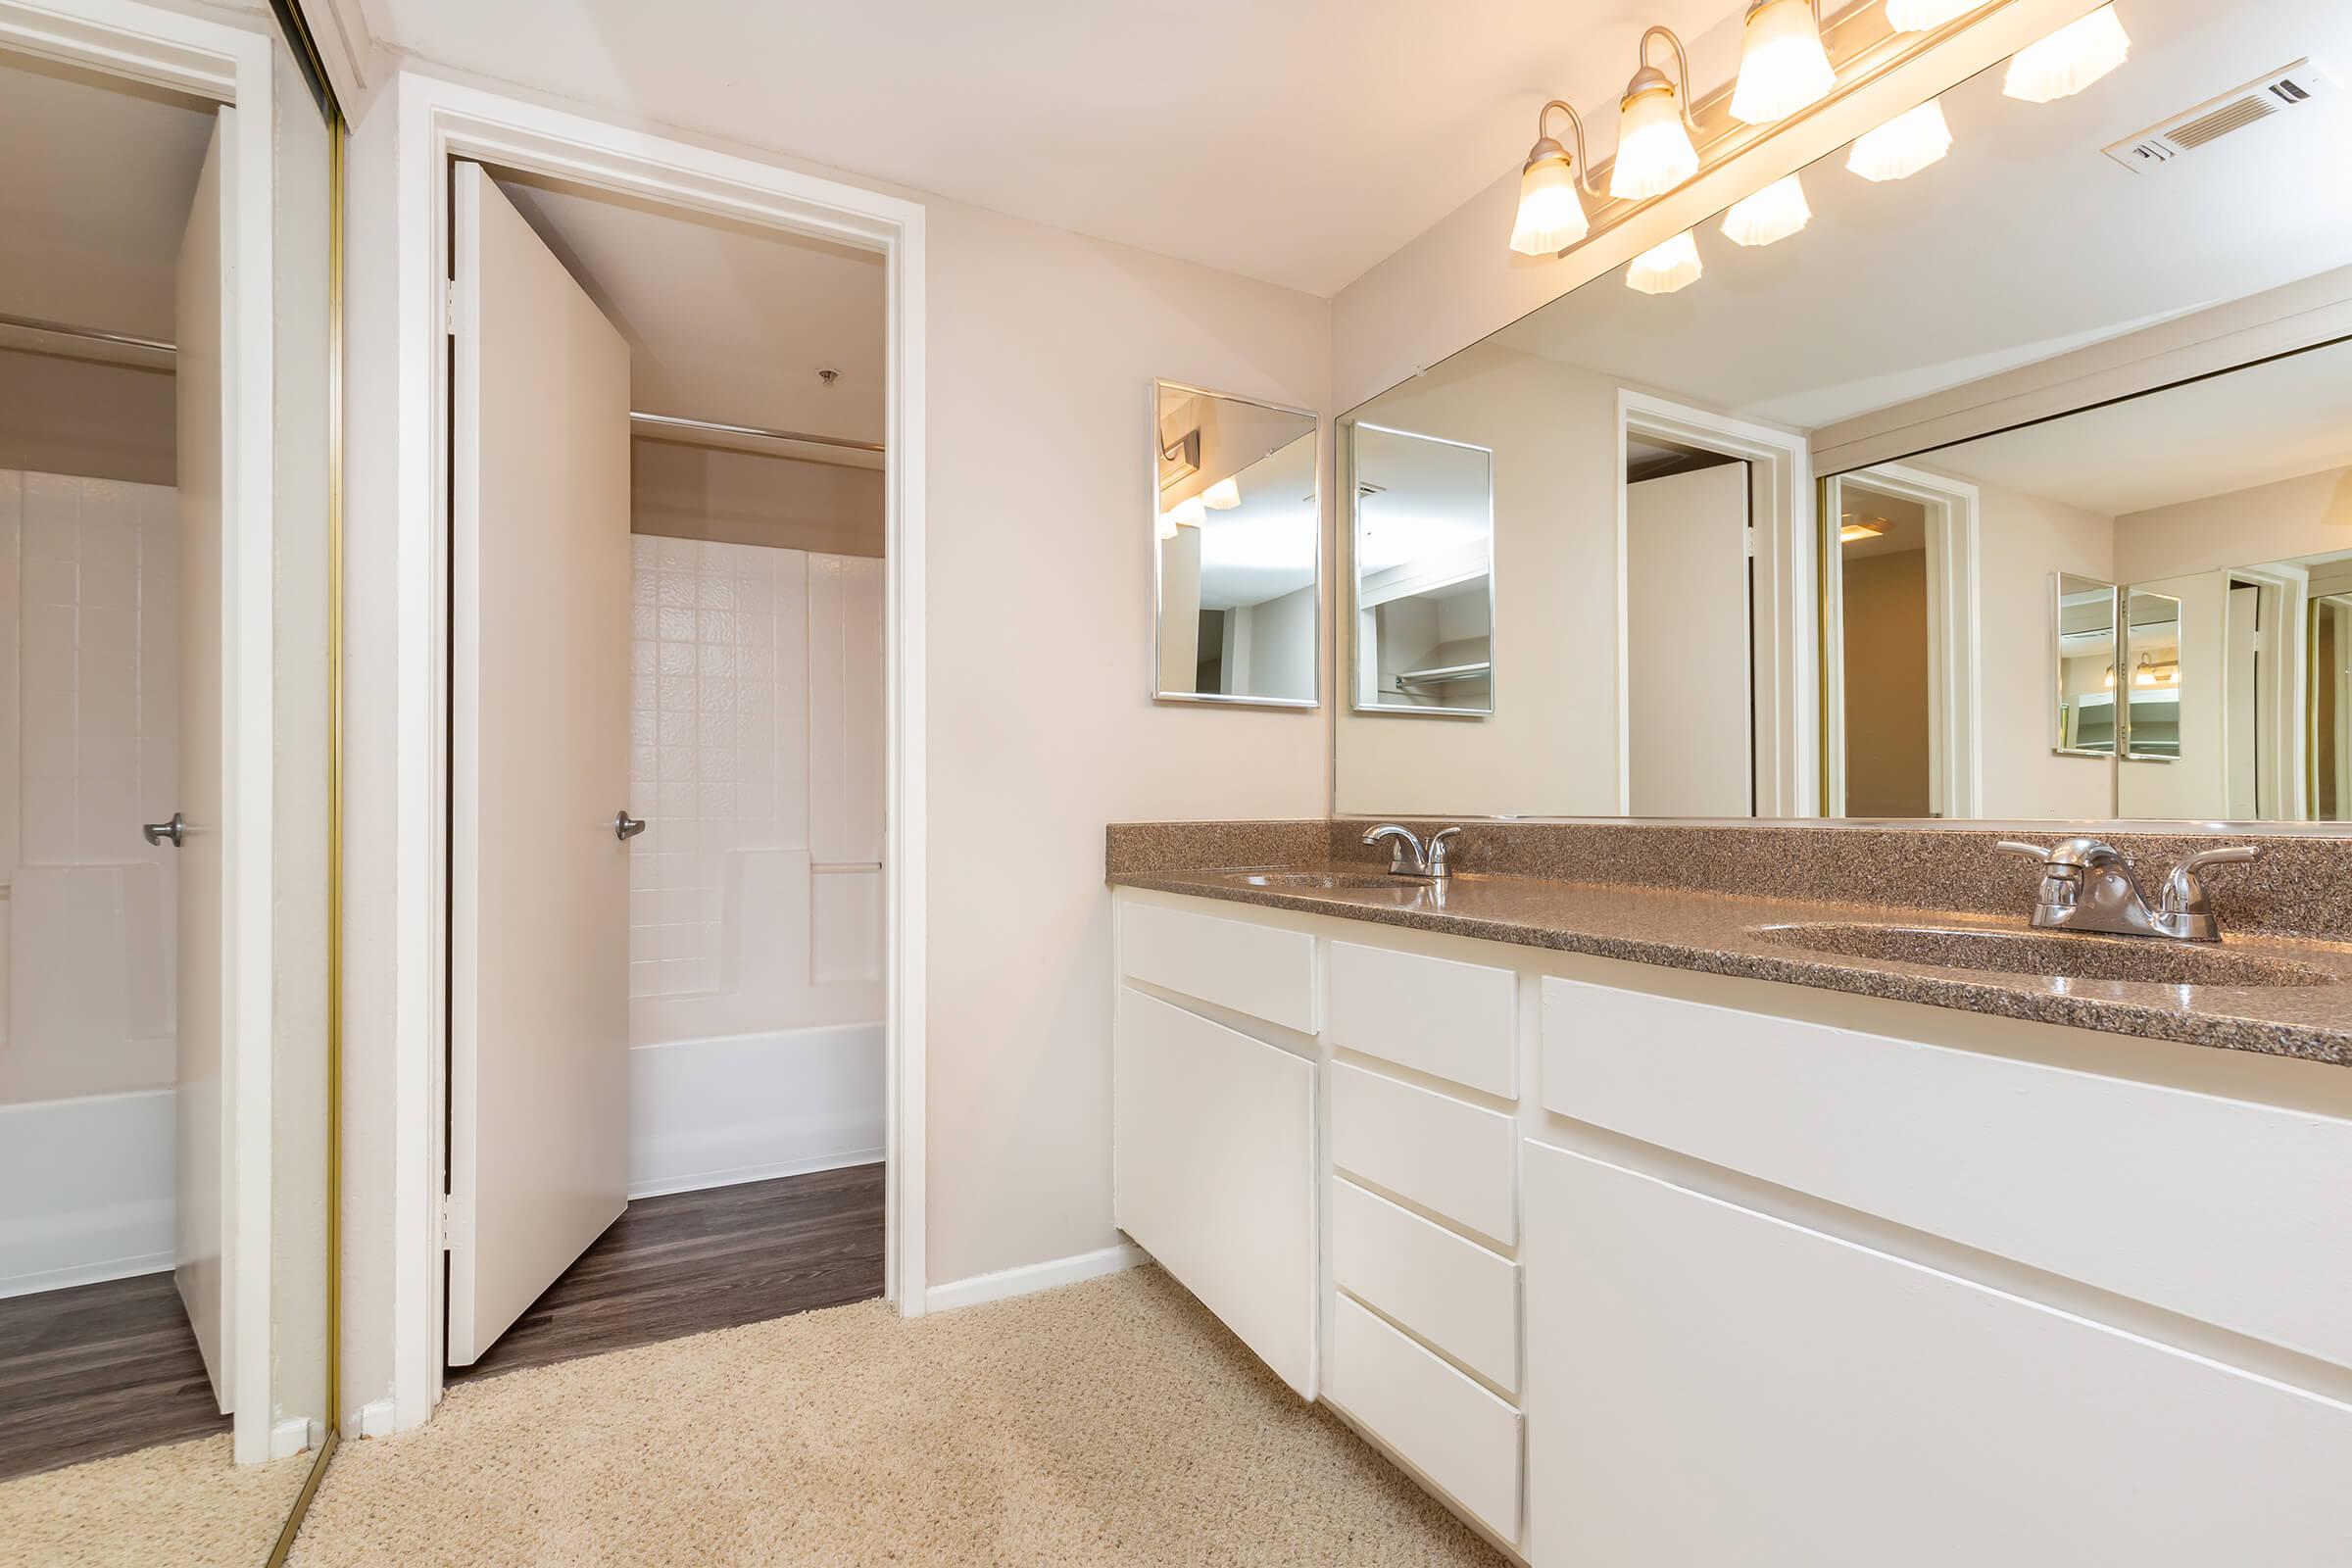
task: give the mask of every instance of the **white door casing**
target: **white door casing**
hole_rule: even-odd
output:
[[[457,165],[453,451],[450,1279],[447,1359],[470,1365],[625,1207],[627,1177],[627,851],[613,820],[626,806],[629,601],[629,359],[626,343],[476,163]]]
[[[238,1224],[231,1197],[237,1156],[222,960],[229,920],[223,858],[225,728],[223,535],[226,476],[232,464],[224,390],[223,248],[227,221],[221,149],[233,110],[223,108],[203,163],[175,267],[175,441],[180,567],[177,623],[178,705],[177,809],[185,823],[176,858],[176,1284],[217,1402],[223,1414],[234,1409],[237,1336],[231,1331]]]

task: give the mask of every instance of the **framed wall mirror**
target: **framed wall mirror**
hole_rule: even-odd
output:
[[[1310,709],[1319,702],[1321,535],[1316,415],[1307,411],[1159,380],[1152,387],[1155,699]]]
[[[1351,519],[1348,535],[1354,710],[1424,715],[1480,716],[1494,712],[1494,638],[1493,453],[1483,446],[1358,421],[1348,428]]]
[[[1351,703],[1335,721],[1335,809],[1348,815],[1752,818],[2333,821],[2352,807],[2343,652],[2352,559],[2352,103],[2324,63],[2352,57],[2352,13],[2318,0],[2259,0],[2222,14],[2193,0],[2125,0],[2129,60],[2079,91],[2042,103],[2010,96],[1996,67],[1935,99],[1943,137],[1899,160],[1868,136],[1778,183],[1786,222],[1762,226],[1739,204],[1671,239],[1697,263],[1606,272],[1341,416],[1342,450],[1362,457],[1375,430],[1405,430],[1485,449],[1493,469],[1493,665],[1527,673],[1539,698],[1458,726],[1393,726],[1387,708]]]

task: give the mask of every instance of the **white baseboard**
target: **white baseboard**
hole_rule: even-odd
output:
[[[270,1443],[270,1458],[273,1460],[283,1459],[316,1448],[324,1436],[319,1423],[300,1417],[277,1422],[271,1429]]]
[[[926,1311],[943,1311],[1009,1298],[1115,1273],[1150,1262],[1150,1255],[1133,1243],[1122,1243],[1098,1250],[968,1278],[930,1288],[924,1297]]]
[[[396,1407],[394,1399],[388,1396],[364,1403],[359,1412],[359,1436],[368,1439],[382,1438],[392,1434],[396,1424]]]
[[[885,1029],[878,1023],[812,1027],[760,1034],[640,1045],[631,1049],[631,1126],[629,1193],[632,1198],[698,1190],[869,1162],[881,1158],[885,1140]]]
[[[171,1270],[176,1257],[175,1092],[164,1089],[0,1106],[0,1298]]]

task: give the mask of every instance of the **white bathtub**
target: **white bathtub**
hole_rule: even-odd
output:
[[[175,1122],[173,1092],[167,1089],[0,1105],[0,1298],[167,1270],[175,1262]]]
[[[875,1022],[643,1045],[631,1049],[630,1197],[644,1197],[728,1185],[880,1160],[885,1149],[885,1027]]]

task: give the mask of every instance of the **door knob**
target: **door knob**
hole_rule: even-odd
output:
[[[648,824],[644,819],[631,817],[624,808],[616,813],[613,824],[616,839],[624,842],[643,832]]]
[[[168,822],[143,824],[142,832],[149,845],[161,846],[168,841],[174,848],[181,847],[187,826],[182,815],[176,810]]]

